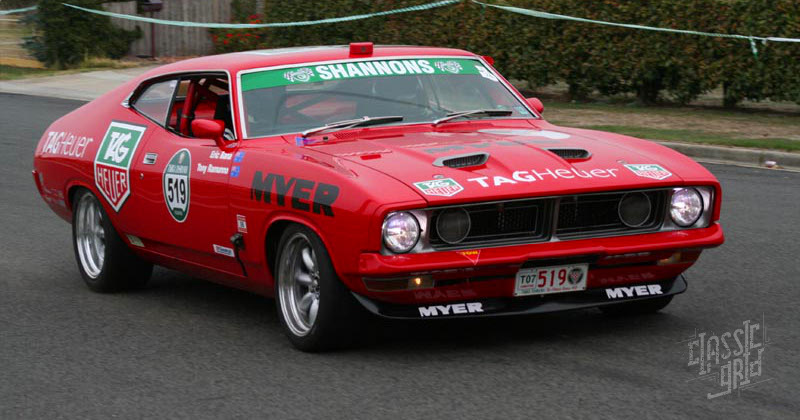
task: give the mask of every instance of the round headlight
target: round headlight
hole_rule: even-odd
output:
[[[648,196],[642,192],[626,193],[618,204],[618,214],[622,223],[631,228],[639,227],[643,225],[649,220],[652,209],[651,202]]]
[[[455,244],[461,242],[468,234],[471,227],[471,222],[469,214],[462,208],[452,208],[441,211],[438,216],[436,222],[436,229],[439,237],[445,242],[449,244]]]
[[[678,188],[673,190],[670,209],[670,214],[673,221],[678,225],[682,227],[688,227],[696,223],[702,214],[704,205],[703,200],[699,192],[693,188]]]
[[[416,244],[420,235],[420,229],[418,221],[411,213],[405,212],[396,212],[388,215],[383,224],[382,231],[383,241],[386,247],[391,251],[395,253],[405,253],[411,250]]]

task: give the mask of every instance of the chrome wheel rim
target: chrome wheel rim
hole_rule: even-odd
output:
[[[319,309],[320,290],[319,285],[319,270],[315,253],[307,236],[302,233],[296,233],[287,242],[282,254],[278,278],[278,296],[284,319],[290,331],[297,336],[306,336],[316,322]]]
[[[103,215],[99,204],[96,199],[89,194],[85,194],[80,200],[77,207],[76,222],[75,230],[76,234],[76,244],[81,264],[83,269],[88,276],[93,279],[98,277],[103,268],[105,253],[105,233],[103,227]]]

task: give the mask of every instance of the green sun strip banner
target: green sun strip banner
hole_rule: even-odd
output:
[[[292,85],[356,78],[390,76],[447,74],[454,75],[480,75],[490,80],[497,81],[496,77],[477,60],[452,58],[412,58],[410,59],[378,60],[370,60],[296,67],[247,73],[241,76],[241,85],[242,91]]]

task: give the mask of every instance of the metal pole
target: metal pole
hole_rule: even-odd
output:
[[[154,23],[150,23],[151,33],[151,57],[152,59],[156,59],[156,26]],[[149,17],[153,18],[154,16],[154,12],[151,12],[151,16]]]

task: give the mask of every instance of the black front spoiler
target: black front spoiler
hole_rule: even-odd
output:
[[[433,304],[405,305],[394,304],[377,301],[355,293],[352,294],[367,310],[381,317],[401,319],[452,318],[516,315],[545,313],[590,308],[675,295],[683,292],[688,288],[685,276],[681,275],[676,278],[653,283],[589,289],[579,292],[536,296],[481,299]]]

